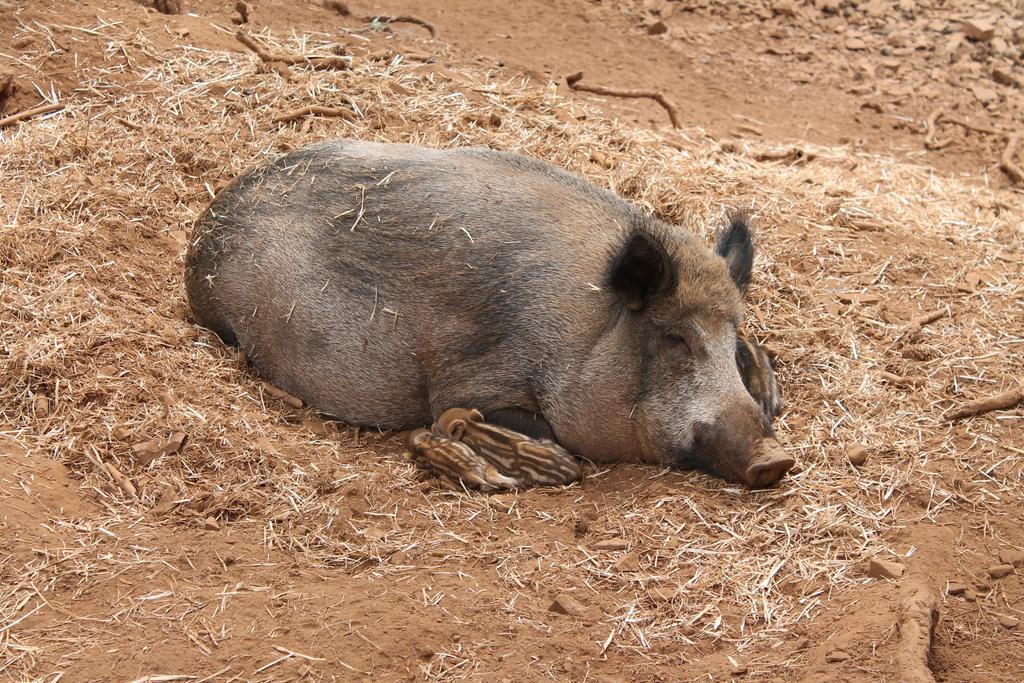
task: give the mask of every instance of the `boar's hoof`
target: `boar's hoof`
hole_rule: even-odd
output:
[[[457,440],[491,463],[502,473],[515,479],[525,486],[547,486],[568,484],[582,479],[583,471],[578,459],[556,443],[547,439],[536,440],[512,430],[484,421],[480,411],[453,408],[444,412],[433,426],[435,434]]]
[[[748,485],[752,488],[761,488],[776,483],[795,463],[795,459],[783,452],[781,448],[775,444],[771,444],[748,466],[744,477]]]
[[[410,433],[406,439],[406,446],[416,462],[440,477],[455,481],[461,480],[466,487],[483,491],[493,491],[520,487],[520,482],[501,473],[493,464],[476,454],[471,448],[460,442],[433,433],[425,429],[419,429]]]

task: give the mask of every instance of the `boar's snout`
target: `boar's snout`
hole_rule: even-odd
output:
[[[769,427],[763,420],[737,419],[733,416],[722,415],[712,423],[701,423],[696,426],[692,446],[676,460],[682,464],[707,469],[729,480],[743,482],[752,488],[762,488],[775,483],[795,464],[795,460],[784,452]]]
[[[795,463],[795,459],[784,452],[778,442],[772,436],[762,440],[760,451],[756,453],[751,463],[747,468],[744,474],[745,482],[752,488],[760,488],[768,486],[779,480]]]

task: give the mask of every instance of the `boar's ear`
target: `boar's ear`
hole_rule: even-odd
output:
[[[732,279],[741,292],[745,293],[751,280],[754,251],[753,242],[747,219],[743,216],[735,216],[730,219],[730,225],[719,233],[715,252],[726,261]]]
[[[644,232],[637,231],[631,234],[613,260],[609,278],[609,283],[625,307],[633,311],[640,311],[653,299],[671,288],[676,278],[675,267],[664,247],[656,238]]]

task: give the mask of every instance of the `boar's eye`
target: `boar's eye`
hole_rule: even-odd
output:
[[[670,348],[674,348],[686,353],[691,353],[691,349],[685,337],[680,334],[671,333],[664,336]]]

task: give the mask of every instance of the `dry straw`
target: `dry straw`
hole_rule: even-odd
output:
[[[81,89],[62,95],[63,112],[0,129],[0,425],[31,451],[67,464],[102,512],[71,530],[77,545],[48,550],[26,565],[5,561],[0,589],[0,652],[7,660],[5,675],[26,675],[46,652],[17,628],[31,609],[46,609],[46,590],[61,581],[83,587],[133,565],[165,561],[142,548],[104,546],[105,534],[121,536],[156,508],[164,524],[260,528],[266,547],[292,553],[295,564],[395,581],[425,565],[451,568],[492,562],[510,621],[546,628],[551,591],[582,586],[600,596],[608,638],[600,646],[638,655],[646,667],[679,662],[658,644],[724,640],[734,651],[771,645],[842,589],[863,580],[857,565],[875,554],[914,551],[888,541],[900,527],[959,508],[990,512],[1021,498],[1021,445],[1001,447],[1019,412],[948,425],[940,418],[951,403],[1011,388],[1009,377],[1023,377],[1020,197],[852,149],[800,149],[794,155],[717,143],[696,127],[664,132],[638,131],[533,83],[499,72],[405,61],[401,44],[378,53],[382,39],[347,33],[280,38],[251,29],[266,48],[285,54],[332,54],[339,43],[353,56],[351,70],[318,70],[296,63],[287,81],[249,52],[219,52],[183,46],[163,50],[108,23],[90,28],[115,52],[121,45],[136,61],[86,69]],[[669,221],[709,234],[730,207],[754,208],[761,250],[750,302],[749,331],[775,351],[789,411],[779,424],[780,437],[801,465],[776,491],[748,492],[700,474],[609,467],[580,487],[494,499],[474,494],[428,492],[392,437],[342,428],[334,430],[270,397],[209,334],[183,321],[182,257],[190,227],[220,183],[288,148],[339,135],[442,146],[485,145],[540,157],[583,174]],[[468,650],[429,661],[421,673],[437,679],[472,676],[477,665]],[[144,601],[101,617],[109,630],[140,614],[167,620],[186,608],[165,595],[159,613]],[[180,450],[138,465],[131,446],[180,431],[189,437]],[[352,110],[353,116],[276,122],[283,113],[316,106]],[[868,448],[869,460],[856,469],[842,455],[852,441]],[[593,550],[594,541],[618,534],[629,547],[612,553]],[[940,308],[952,313],[905,334],[914,318]],[[513,523],[526,535],[479,532],[481,520],[500,530]],[[634,552],[640,571],[619,571],[615,563]],[[579,537],[548,535],[582,526]]]

